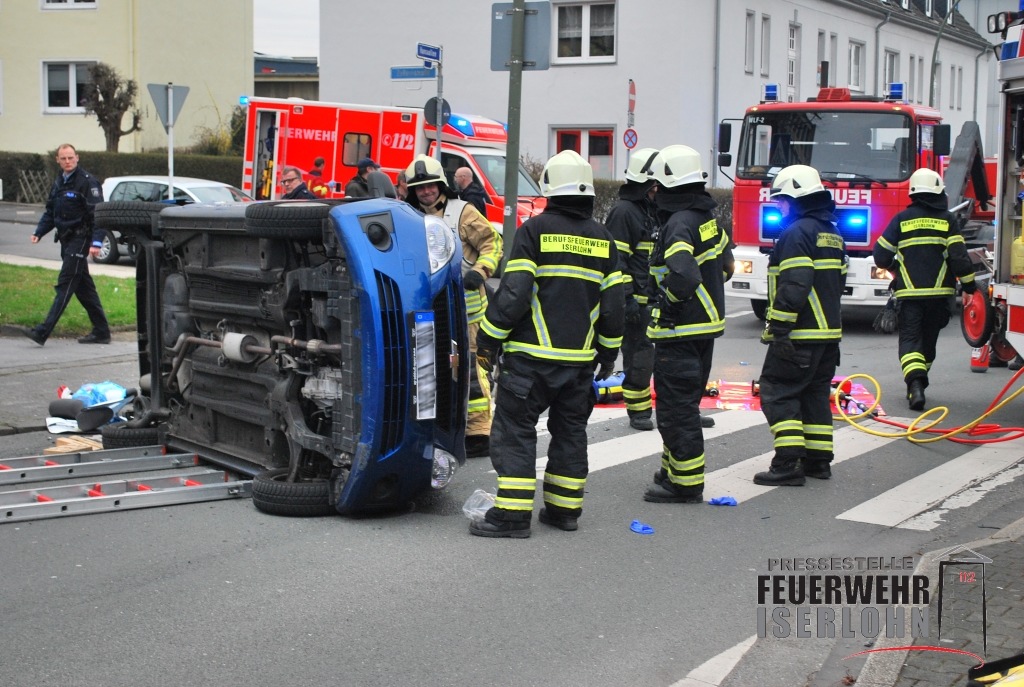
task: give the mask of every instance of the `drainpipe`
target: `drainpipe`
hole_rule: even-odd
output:
[[[892,10],[887,10],[885,18],[876,26],[874,31],[875,35],[875,49],[874,72],[874,95],[879,96],[879,64],[880,38],[880,32],[882,27],[889,23],[892,14]]]
[[[714,63],[713,70],[714,75],[713,88],[713,95],[712,139],[710,166],[712,171],[710,188],[717,187],[719,169],[716,163],[715,154],[717,143],[717,128],[720,117],[719,103],[720,91],[720,47],[721,25],[721,0],[715,0]]]

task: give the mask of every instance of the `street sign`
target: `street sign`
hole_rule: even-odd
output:
[[[441,51],[440,47],[434,46],[428,44],[418,43],[417,48],[416,56],[426,61],[437,62],[441,62]]]
[[[429,126],[438,126],[437,109],[438,97],[433,97],[428,100],[424,106],[424,114],[426,122]],[[450,118],[451,114],[451,107],[447,100],[442,100],[441,111],[441,118],[440,125],[442,126],[446,124]]]
[[[523,70],[548,70],[550,63],[551,27],[551,3],[547,1],[525,2],[524,42],[523,49]],[[513,2],[491,4],[491,40],[490,71],[510,71],[510,62],[512,42],[512,18]]]
[[[636,130],[629,128],[624,131],[623,140],[625,147],[629,149],[633,149],[637,144],[638,139]]]
[[[634,81],[631,79],[629,79],[628,84],[628,114],[633,114],[634,113],[636,98],[636,90]]]
[[[410,66],[394,66],[390,68],[390,77],[392,80],[433,79],[437,78],[437,69],[434,67]]]
[[[189,91],[189,86],[177,86],[170,84],[159,84],[151,83],[147,86],[161,121],[165,129],[174,124]],[[168,90],[173,91],[173,112],[168,113]]]

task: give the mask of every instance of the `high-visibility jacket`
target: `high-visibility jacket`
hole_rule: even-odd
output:
[[[964,240],[956,227],[954,217],[946,208],[946,194],[924,196],[920,194],[912,198],[912,204],[893,218],[874,246],[873,257],[877,266],[892,270],[895,274],[894,296],[899,299],[908,298],[947,297],[955,294],[955,277],[964,283],[973,282],[975,277],[971,261],[967,253]]]
[[[598,222],[571,209],[555,207],[550,203],[543,213],[526,221],[516,232],[514,243],[498,290],[487,309],[481,325],[481,335],[503,343],[504,354],[520,355],[570,365],[589,365],[595,360],[613,360],[621,343],[624,325],[624,299],[616,245],[609,232]]]
[[[627,182],[620,187],[618,200],[608,214],[605,225],[614,238],[619,255],[626,300],[634,298],[641,307],[648,303],[649,260],[653,247],[653,236],[657,227],[656,214],[652,203],[646,196],[648,190],[645,184]]]
[[[827,191],[823,191],[824,196],[814,205],[814,209],[803,211],[784,228],[769,257],[768,271],[769,308],[767,314],[769,329],[774,334],[788,333],[793,342],[839,341],[842,334],[840,302],[845,285],[848,263],[844,240],[835,228],[833,212],[835,205]]]
[[[732,276],[733,262],[730,237],[718,225],[711,211],[717,204],[705,191],[669,194],[662,189],[656,197],[659,218],[664,220],[652,252],[650,267],[652,295],[656,302],[647,334],[654,343],[691,338],[715,338],[724,334],[724,282]]]

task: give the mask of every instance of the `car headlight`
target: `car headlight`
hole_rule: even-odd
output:
[[[427,216],[424,219],[431,275],[437,272],[449,263],[455,251],[456,244],[454,231],[439,217]]]
[[[431,487],[437,490],[444,489],[451,481],[458,467],[458,463],[456,457],[450,453],[438,447],[434,447],[433,452],[433,462],[431,476]]]

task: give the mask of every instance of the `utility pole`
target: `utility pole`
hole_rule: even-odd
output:
[[[939,45],[944,29],[947,24],[948,19],[955,11],[960,3],[960,0],[955,0],[948,10],[946,16],[942,18],[937,34],[933,49],[930,74],[929,97],[929,106],[934,108],[938,106],[935,102],[935,85],[937,73],[937,66],[936,64]]]
[[[509,72],[508,131],[506,148],[504,213],[502,233],[504,245],[511,248],[513,244],[518,216],[518,188],[520,137],[520,116],[525,34],[525,0],[513,0],[511,52],[509,64]],[[509,248],[507,248],[502,263],[507,263]]]

